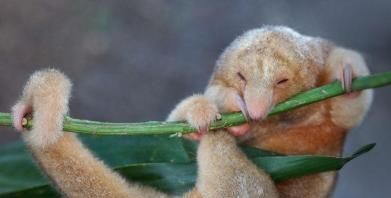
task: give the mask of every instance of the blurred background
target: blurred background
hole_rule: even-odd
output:
[[[42,68],[51,67],[61,69],[71,78],[74,84],[71,105],[71,116],[78,118],[106,121],[134,121],[163,120],[176,103],[186,96],[203,91],[212,72],[215,61],[224,48],[238,35],[249,29],[259,27],[266,24],[287,25],[304,34],[327,38],[343,46],[355,49],[363,53],[373,73],[389,71],[391,67],[391,1],[384,0],[364,1],[347,0],[311,1],[262,1],[258,0],[240,1],[210,1],[206,0],[190,1],[176,0],[172,1],[156,0],[130,1],[83,1],[49,0],[21,1],[1,0],[0,5],[0,94],[0,112],[7,112],[18,98],[22,88],[28,77],[34,71]],[[376,89],[373,107],[363,124],[351,132],[345,147],[345,153],[349,154],[360,146],[374,141],[378,145],[373,151],[349,164],[341,171],[334,197],[340,198],[351,197],[359,198],[374,197],[385,197],[391,193],[390,183],[391,173],[390,145],[391,87]],[[0,145],[20,139],[18,135],[9,128],[0,128]]]

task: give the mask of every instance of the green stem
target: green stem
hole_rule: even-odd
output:
[[[92,134],[101,135],[142,135],[165,134],[172,134],[189,133],[197,130],[185,122],[164,122],[154,121],[135,123],[115,123],[91,121],[76,119],[69,117],[65,117],[64,124],[64,130],[71,132]],[[306,105],[344,94],[345,93],[339,81],[336,81],[329,84],[301,93],[275,106],[272,110],[269,116],[281,113]],[[391,72],[382,73],[358,78],[353,80],[352,85],[352,90],[357,91],[385,86],[391,84]],[[222,115],[222,118],[213,123],[210,127],[211,130],[233,126],[242,124],[246,122],[245,117],[240,113],[230,113]],[[9,113],[0,113],[0,126],[12,126],[12,119]],[[28,120],[26,127],[32,127],[32,120]]]

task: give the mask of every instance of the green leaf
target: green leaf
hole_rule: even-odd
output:
[[[179,163],[188,162],[194,158],[191,159],[188,153],[183,147],[181,139],[177,138],[169,138],[162,136],[158,136],[118,137],[87,136],[89,137],[82,137],[84,143],[95,153],[98,158],[105,160],[106,163],[112,167],[138,163],[153,163],[162,162]],[[0,149],[0,194],[6,192],[29,188],[47,183],[34,164],[31,156],[22,142],[18,142],[6,146]]]
[[[127,179],[147,185],[153,186],[162,191],[173,194],[180,194],[192,188],[196,178],[196,163],[195,159],[196,155],[197,144],[191,141],[178,138],[169,138],[165,136],[117,137],[89,137],[82,138],[85,143],[93,150],[98,157],[102,159]],[[54,197],[59,196],[47,183],[33,163],[31,157],[26,150],[23,143],[19,142],[7,146],[0,149],[0,197]],[[286,156],[249,147],[243,147],[244,151],[254,163],[261,167],[270,174],[275,181],[281,181],[287,179],[324,171],[338,170],[348,162],[354,158],[367,152],[373,148],[374,144],[370,144],[360,149],[351,156],[345,158],[341,158],[321,156]]]

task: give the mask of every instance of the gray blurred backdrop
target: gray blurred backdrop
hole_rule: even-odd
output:
[[[132,121],[163,120],[169,112],[179,100],[193,93],[202,92],[212,71],[216,58],[235,37],[246,30],[268,24],[287,25],[305,34],[324,37],[344,46],[359,50],[364,54],[372,72],[384,72],[390,70],[391,62],[391,1],[384,0],[362,1],[353,0],[343,1],[284,1],[280,0],[268,1],[253,0],[243,1],[210,1],[206,0],[190,1],[176,0],[172,1],[156,0],[130,1],[84,1],[48,0],[23,1],[1,0],[0,8],[0,112],[8,111],[19,95],[22,87],[29,75],[35,70],[46,67],[60,68],[74,81],[73,97],[71,103],[71,116],[80,118],[109,121]],[[391,162],[389,155],[391,148],[390,137],[391,95],[390,88],[377,89],[373,106],[367,118],[361,126],[351,132],[345,147],[345,153],[349,153],[360,146],[370,142],[378,142],[375,150],[349,164],[342,170],[334,197],[353,197],[357,198],[376,197],[387,197],[390,193]],[[19,136],[8,128],[1,128],[0,144],[18,140]]]

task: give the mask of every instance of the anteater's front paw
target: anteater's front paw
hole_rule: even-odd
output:
[[[203,95],[195,95],[186,99],[179,104],[170,115],[168,118],[168,121],[178,121],[183,120],[187,121],[190,125],[198,130],[198,132],[190,134],[190,137],[194,139],[200,139],[204,133],[208,131],[210,125],[217,119],[222,116],[219,114],[217,106]]]
[[[211,102],[207,99],[203,97],[197,97],[192,100],[192,104],[189,108],[187,113],[186,114],[186,119],[189,124],[198,130],[198,134],[193,134],[193,137],[198,139],[204,134],[209,131],[208,130],[210,125],[217,119],[221,117],[215,104]]]
[[[332,51],[328,60],[329,69],[329,75],[330,81],[336,79],[340,81],[342,86],[346,93],[343,97],[351,98],[355,98],[359,97],[361,92],[355,92],[352,89],[352,82],[353,78],[361,76],[369,75],[369,71],[366,65],[364,60],[360,54],[354,51],[341,48],[337,48]]]

